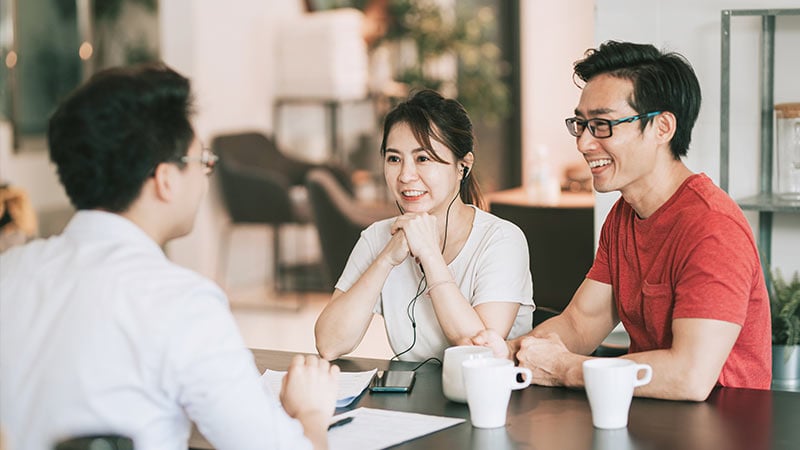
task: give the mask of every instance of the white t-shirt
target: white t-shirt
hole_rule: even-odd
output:
[[[157,244],[133,223],[118,215],[96,211],[79,211],[60,236],[13,248],[0,256],[0,418],[11,450],[50,450],[55,440],[83,434],[116,433],[132,437],[136,450],[186,449],[192,420],[217,449],[311,448],[298,421],[288,417],[275,397],[261,383],[251,352],[245,347],[222,292],[214,283],[169,261]]]
[[[490,302],[515,302],[521,305],[508,338],[514,338],[531,331],[534,305],[532,298],[532,281],[529,265],[529,254],[526,238],[520,229],[512,223],[476,208],[471,232],[462,250],[448,266],[459,289],[472,306]],[[390,345],[395,353],[404,352],[415,340],[408,306],[418,291],[423,274],[413,258],[407,258],[404,262],[392,269],[376,301],[374,312],[383,315]],[[351,288],[377,257],[391,237],[390,228],[395,219],[391,218],[374,223],[363,231],[350,256],[336,288],[345,292]],[[413,308],[416,325],[416,341],[411,350],[403,354],[400,359],[410,361],[421,361],[431,357],[442,358],[445,349],[450,346],[438,322],[429,297],[423,294],[419,296]]]

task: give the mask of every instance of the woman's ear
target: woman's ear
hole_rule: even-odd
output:
[[[473,152],[468,152],[459,162],[461,169],[462,175],[462,179],[465,179],[468,175],[468,174],[472,172],[474,161],[474,156]]]

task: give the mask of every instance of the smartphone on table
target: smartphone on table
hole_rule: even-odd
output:
[[[371,382],[369,388],[371,392],[394,392],[407,393],[411,391],[415,381],[415,371],[386,370],[388,371],[377,371]]]

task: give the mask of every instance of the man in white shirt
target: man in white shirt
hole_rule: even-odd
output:
[[[51,159],[77,212],[62,235],[9,250],[0,257],[0,421],[10,450],[47,450],[62,437],[113,432],[133,438],[135,449],[186,449],[191,420],[217,449],[295,448],[327,447],[327,426],[334,409],[338,368],[315,357],[295,357],[278,400],[261,385],[252,355],[245,346],[230,313],[224,293],[214,283],[169,261],[161,249],[168,241],[191,232],[216,156],[201,147],[191,124],[192,105],[189,80],[160,64],[102,71],[68,97],[51,117],[48,135]]]

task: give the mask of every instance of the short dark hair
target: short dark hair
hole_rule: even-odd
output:
[[[442,143],[453,152],[457,160],[463,158],[470,152],[474,152],[474,137],[472,123],[465,109],[457,100],[445,98],[436,91],[428,89],[412,92],[407,100],[396,105],[387,115],[384,120],[383,135],[380,151],[385,156],[388,134],[397,123],[406,123],[412,131],[417,141],[429,150],[433,159],[439,162],[444,162],[440,155],[436,154],[431,144],[431,137]],[[474,174],[470,173],[461,187],[460,194],[462,201],[467,204],[473,204],[480,208],[485,208],[484,201]]]
[[[699,82],[691,65],[684,56],[674,52],[662,52],[652,45],[612,41],[606,41],[597,49],[586,50],[585,58],[576,62],[574,66],[574,75],[585,83],[601,73],[633,81],[633,98],[627,99],[630,106],[640,114],[656,111],[669,111],[675,115],[677,122],[676,131],[670,143],[670,148],[675,160],[686,155],[690,144],[692,130],[698,116],[701,102],[701,92]],[[642,119],[640,126],[642,131],[650,119]]]
[[[191,122],[193,103],[189,80],[160,62],[108,69],[97,73],[87,82],[72,92],[59,106],[50,119],[48,137],[51,160],[56,164],[59,178],[76,209],[102,209],[114,212],[122,212],[128,209],[140,194],[143,184],[152,174],[158,164],[169,161],[182,165],[180,158],[185,155],[194,138],[194,132]]]

